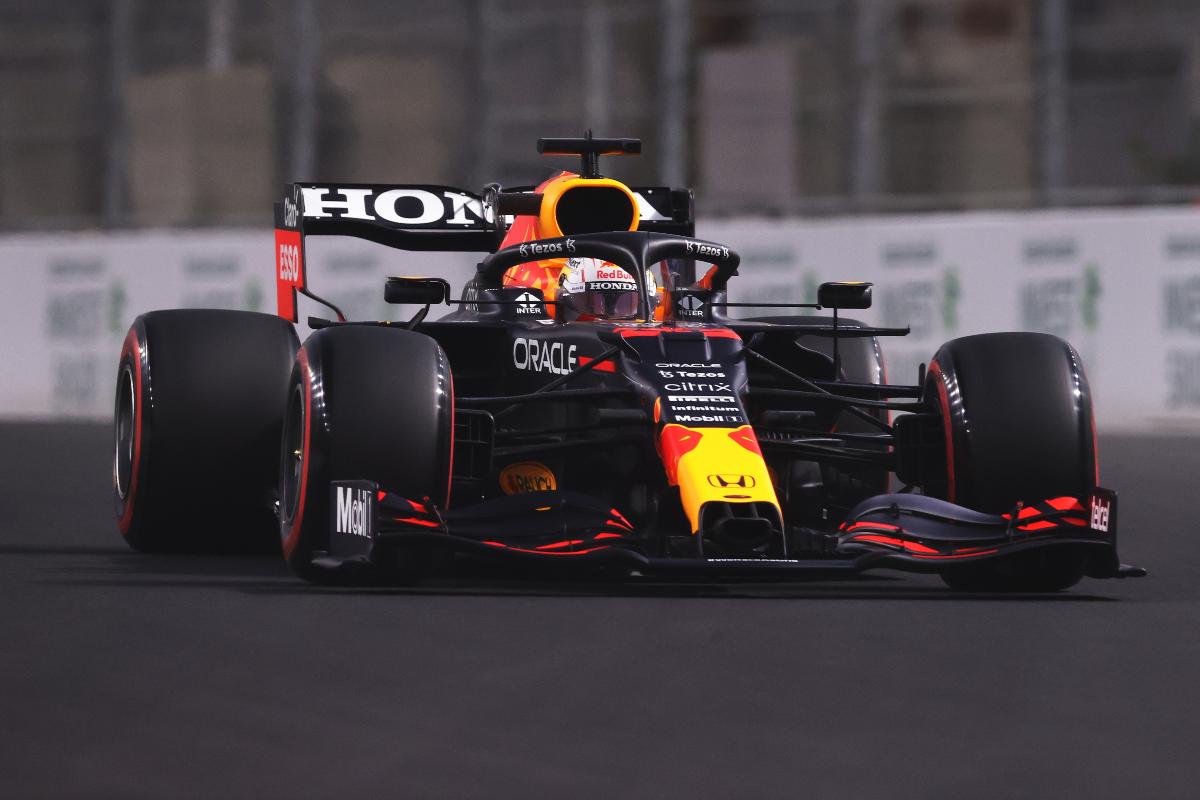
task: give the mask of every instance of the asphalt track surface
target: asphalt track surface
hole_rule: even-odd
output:
[[[107,427],[90,425],[0,425],[0,795],[7,797],[782,797],[863,798],[1196,797],[1200,792],[1200,553],[1196,440],[1101,438],[1103,481],[1120,491],[1123,559],[1152,569],[1143,581],[1087,581],[1068,594],[1022,597],[954,595],[933,578],[889,574],[861,583],[584,585],[507,576],[444,579],[414,590],[315,589],[296,582],[276,558],[148,557],[128,551],[111,521]]]

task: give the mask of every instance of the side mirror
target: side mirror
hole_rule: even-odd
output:
[[[827,282],[821,284],[818,289],[818,297],[817,301],[820,306],[833,309],[869,309],[872,304],[872,283],[866,282]]]
[[[450,286],[447,280],[439,278],[413,277],[388,277],[385,286],[385,301],[390,304],[404,304],[431,305],[444,303],[450,297]]]

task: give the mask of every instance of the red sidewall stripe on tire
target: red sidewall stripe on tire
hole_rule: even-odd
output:
[[[932,361],[929,366],[929,370],[934,377],[938,394],[938,399],[943,421],[947,469],[947,501],[955,502],[956,492],[954,445],[952,435],[952,424],[950,412],[947,387],[940,366],[936,361]]]
[[[289,560],[300,538],[305,508],[308,475],[310,460],[310,434],[312,426],[311,413],[311,383],[309,366],[305,349],[301,348],[297,351],[297,359],[301,369],[301,376],[304,389],[304,425],[299,492],[296,514],[291,521],[290,529],[282,544],[284,558]]]
[[[134,451],[131,469],[130,485],[122,514],[118,521],[118,526],[123,536],[128,536],[132,521],[139,479],[142,439],[143,401],[143,384],[141,351],[135,329],[130,329],[122,347],[120,362],[123,366],[128,355],[132,355],[131,368],[135,377],[134,398],[135,408],[134,421]],[[116,479],[116,466],[114,457],[114,486]]]
[[[449,385],[450,408],[449,453],[449,460],[445,499],[445,508],[449,508],[452,489],[454,455],[456,435],[455,402],[455,396],[453,376],[448,364],[446,364],[446,372]]]

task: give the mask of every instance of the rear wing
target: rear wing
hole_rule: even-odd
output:
[[[296,292],[311,296],[307,285],[304,238],[313,235],[339,235],[360,238],[395,248],[416,251],[495,252],[500,245],[513,217],[497,212],[512,195],[493,185],[482,195],[451,187],[432,185],[397,185],[297,183],[289,185],[287,196],[274,204],[278,316],[297,322]],[[691,191],[656,187],[631,187],[639,208],[639,230],[694,236],[694,213]]]

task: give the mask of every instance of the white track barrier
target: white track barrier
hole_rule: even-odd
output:
[[[1200,209],[1172,208],[873,217],[809,221],[741,219],[700,223],[699,236],[728,243],[743,254],[741,272],[731,284],[731,301],[811,302],[821,280],[867,280],[875,283],[875,308],[854,316],[879,324],[913,327],[910,337],[884,340],[890,381],[910,383],[941,342],[962,335],[1001,330],[1038,330],[1061,335],[1080,350],[1095,395],[1098,425],[1103,431],[1167,429],[1200,433]],[[274,310],[273,239],[270,230],[172,233],[18,235],[0,238],[0,280],[8,300],[0,317],[0,362],[6,369],[0,385],[0,417],[10,419],[105,419],[110,416],[116,359],[124,333],[136,314],[157,308],[208,307]],[[398,318],[412,311],[383,303],[383,279],[389,275],[441,274],[459,291],[477,259],[473,254],[409,253],[350,239],[309,238],[309,286],[342,306],[351,318]],[[327,313],[305,300],[300,315]],[[788,312],[764,308],[762,316]]]

